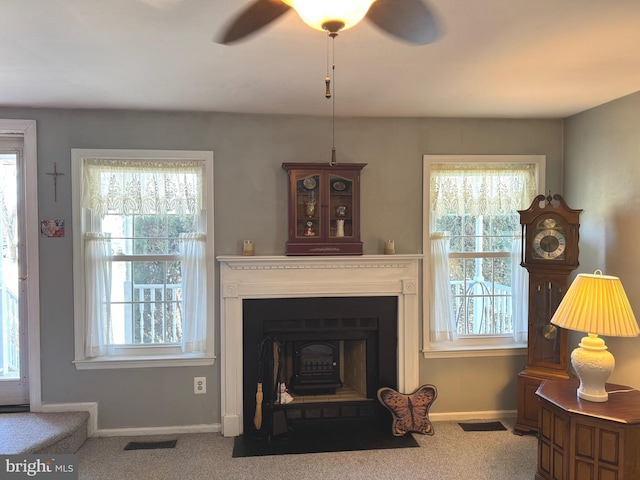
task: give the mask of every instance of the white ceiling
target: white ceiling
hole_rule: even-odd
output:
[[[0,105],[21,107],[108,108],[331,115],[332,103],[324,97],[327,66],[327,35],[309,28],[291,11],[249,39],[228,47],[212,41],[228,21],[253,0],[0,0]],[[431,0],[447,31],[437,43],[415,47],[395,40],[365,21],[335,39],[335,110],[337,116],[407,116],[561,118],[640,90],[640,0]]]

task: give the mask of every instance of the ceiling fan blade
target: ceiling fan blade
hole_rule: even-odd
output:
[[[231,22],[217,42],[223,44],[230,44],[246,37],[259,30],[288,11],[291,8],[280,0],[256,0],[243,11]]]
[[[389,34],[407,42],[419,45],[425,45],[436,41],[443,35],[443,27],[433,8],[429,7],[421,0],[377,0],[371,6],[367,14],[366,18],[374,23],[379,28]]]

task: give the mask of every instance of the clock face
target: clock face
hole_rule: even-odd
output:
[[[556,220],[552,218],[546,218],[539,222],[532,240],[533,257],[537,259],[550,260],[563,260],[565,255],[566,243],[566,238],[562,226],[558,224]]]

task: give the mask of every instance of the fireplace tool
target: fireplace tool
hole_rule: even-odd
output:
[[[281,355],[282,345],[277,339],[273,339],[273,378],[272,387],[273,391],[272,400],[272,405],[281,403],[280,385],[282,370],[282,364],[280,359]],[[271,428],[271,436],[276,437],[289,433],[289,428],[287,422],[286,413],[282,410],[277,410],[272,408],[271,415],[271,419],[272,423]]]
[[[282,365],[280,360],[282,347],[281,343],[276,339],[266,337],[259,345],[258,351],[256,404],[254,418],[254,425],[256,432],[267,435],[268,439],[282,435],[290,431],[288,426],[285,411],[273,409],[278,401],[278,394]]]
[[[262,409],[263,398],[264,362],[266,343],[266,339],[260,343],[258,350],[257,377],[256,405],[254,417],[254,427],[259,431],[262,427],[262,418],[263,414]]]

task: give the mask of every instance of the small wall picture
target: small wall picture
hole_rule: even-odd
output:
[[[58,219],[53,220],[41,220],[41,237],[46,237],[50,238],[55,237],[64,237],[64,220]]]

